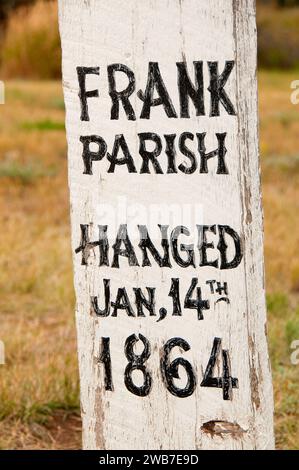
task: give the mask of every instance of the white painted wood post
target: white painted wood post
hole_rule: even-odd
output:
[[[76,310],[83,424],[83,444],[85,449],[268,449],[274,447],[272,387],[266,337],[262,218],[259,173],[256,64],[256,30],[254,1],[186,0],[58,0],[63,57],[63,85],[65,98],[75,287],[77,300]]]

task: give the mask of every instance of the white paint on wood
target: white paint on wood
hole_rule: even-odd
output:
[[[263,251],[263,233],[259,176],[256,74],[256,31],[254,1],[156,0],[59,0],[59,10],[63,57],[63,81],[66,109],[73,254],[77,303],[76,310],[83,424],[83,446],[87,449],[267,449],[274,447],[272,386],[266,340],[266,326]],[[81,266],[81,253],[74,254],[80,243],[80,224],[92,224],[90,240],[97,240],[98,226],[106,220],[99,212],[100,205],[110,205],[109,226],[123,196],[130,208],[140,204],[145,208],[136,224],[161,203],[174,204],[197,211],[190,230],[195,233],[195,224],[229,225],[242,236],[245,257],[236,269],[221,270],[210,267],[160,268],[153,262],[152,267],[129,267],[126,259],[122,259],[120,269],[100,266],[96,248],[85,266]],[[195,79],[192,62],[202,60],[204,65],[206,115],[197,117],[190,99],[190,119],[168,119],[161,105],[152,109],[150,120],[139,119],[142,103],[134,92],[130,100],[137,114],[137,121],[128,121],[120,104],[120,120],[110,120],[111,101],[108,92],[107,65],[122,62],[135,72],[136,90],[145,89],[149,61],[159,62],[162,75],[175,108],[179,110],[176,68],[176,62],[186,61],[191,79]],[[138,156],[137,134],[141,132],[155,132],[161,135],[186,132],[206,132],[207,152],[217,147],[215,132],[226,132],[227,162],[230,175],[217,175],[215,165],[211,164],[209,174],[139,174],[141,160]],[[118,287],[126,287],[132,297],[132,287],[156,286],[157,307],[165,306],[170,310],[169,290],[171,278],[180,277],[182,294],[187,292],[192,277],[198,277],[204,298],[209,298],[212,307],[204,313],[204,320],[198,321],[196,311],[184,309],[181,317],[168,317],[158,323],[154,317],[131,318],[121,311],[116,318],[97,318],[91,311],[90,296],[99,296],[103,306],[103,278],[110,279],[114,298]],[[193,394],[186,398],[175,397],[167,390],[162,381],[160,366],[161,349],[167,340],[178,336],[185,339],[192,348],[186,352],[174,349],[172,357],[183,357],[191,363],[197,375],[197,385]],[[117,167],[115,173],[107,173],[108,159],[93,163],[93,175],[83,175],[81,135],[97,134],[104,137],[111,153],[115,134],[125,134],[137,168],[137,174],[128,174],[125,167]],[[132,333],[141,333],[151,341],[151,355],[146,365],[152,376],[152,389],[147,397],[139,397],[128,391],[124,384],[124,371],[128,362],[124,354],[124,341]],[[222,346],[230,352],[232,375],[238,378],[239,388],[233,390],[233,399],[224,401],[221,389],[200,387],[215,336],[222,338]],[[228,115],[220,104],[220,117],[209,117],[210,101],[207,61],[218,61],[220,73],[226,60],[237,61],[225,87],[237,110],[237,116]],[[90,75],[87,81],[89,90],[99,89],[99,98],[88,98],[90,121],[81,122],[76,66],[100,67],[100,76]],[[114,391],[104,391],[103,365],[97,362],[102,337],[110,337]],[[206,283],[209,278],[228,283],[230,303],[215,303]],[[132,219],[121,213],[116,222],[127,223],[133,233]],[[182,388],[187,380],[180,368],[181,380],[177,382]],[[108,238],[111,246],[116,234],[113,229]],[[172,226],[182,223],[176,214]],[[164,152],[160,157],[165,167],[166,156]],[[136,255],[141,259],[137,246]]]

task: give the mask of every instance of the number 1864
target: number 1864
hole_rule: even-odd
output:
[[[192,395],[197,385],[197,379],[193,368],[189,361],[181,357],[175,358],[172,362],[169,355],[176,346],[185,351],[190,351],[190,346],[187,341],[179,337],[174,337],[167,341],[163,347],[160,362],[160,368],[163,382],[170,393],[177,397],[184,398]],[[141,334],[137,336],[133,334],[126,339],[124,347],[124,352],[128,362],[124,372],[124,382],[126,387],[131,393],[140,397],[144,397],[150,394],[153,380],[151,374],[146,367],[146,363],[151,354],[151,348],[148,339]],[[222,349],[222,339],[216,337],[214,340],[209,360],[202,380],[200,384],[201,387],[207,387],[222,388],[223,400],[232,400],[232,392],[233,388],[238,388],[238,379],[231,376],[231,370],[230,359],[228,350]],[[110,349],[110,337],[102,337],[101,349],[99,361],[104,367],[104,374],[105,389],[109,391],[114,391],[112,372],[112,365]],[[184,388],[178,387],[174,379],[179,379],[179,366],[184,367],[187,378],[187,382]],[[143,381],[142,385],[135,385],[133,378],[133,372],[137,370],[143,374]],[[222,358],[222,376],[214,376],[217,361]],[[143,342],[143,351],[139,354],[134,353],[134,346],[139,341]]]

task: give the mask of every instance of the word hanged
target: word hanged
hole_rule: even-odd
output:
[[[198,238],[197,247],[192,244],[179,243],[180,235],[191,236],[190,230],[184,226],[175,226],[169,235],[169,225],[158,225],[161,236],[161,245],[160,250],[155,246],[145,225],[138,225],[139,238],[137,247],[135,248],[128,232],[127,224],[120,224],[117,234],[112,245],[112,261],[110,261],[110,246],[108,234],[108,225],[98,225],[98,239],[90,241],[89,225],[81,224],[81,243],[75,251],[78,255],[82,251],[82,265],[87,265],[90,256],[90,252],[97,248],[99,249],[99,266],[110,266],[114,268],[120,268],[120,258],[125,258],[130,267],[140,266],[145,267],[153,266],[150,256],[159,267],[172,268],[172,262],[183,268],[201,266],[199,267],[209,266],[223,270],[236,268],[241,262],[243,255],[241,239],[237,232],[228,225],[196,225]],[[141,260],[136,256],[137,248],[141,251]],[[198,255],[200,260],[195,260]]]

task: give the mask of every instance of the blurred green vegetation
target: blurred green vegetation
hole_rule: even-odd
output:
[[[42,119],[44,120],[34,121],[26,121],[21,124],[22,129],[32,131],[36,130],[39,131],[51,131],[64,130],[65,126],[64,122],[60,122],[54,121],[50,119]]]
[[[38,179],[42,177],[47,177],[55,175],[57,171],[53,166],[48,168],[44,168],[41,164],[36,163],[22,164],[18,162],[10,161],[0,162],[0,178],[7,178],[17,180],[19,183],[24,185],[31,184]]]

